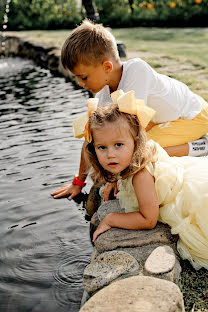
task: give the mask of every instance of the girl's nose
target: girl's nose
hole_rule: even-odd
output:
[[[108,158],[116,157],[115,156],[115,152],[114,148],[108,148]]]

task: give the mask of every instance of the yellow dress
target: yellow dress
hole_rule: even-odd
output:
[[[156,153],[151,162],[145,167],[155,179],[155,185],[160,207],[159,221],[168,224],[171,228],[172,234],[178,234],[179,238],[177,248],[181,257],[189,260],[195,269],[199,269],[202,267],[208,268],[208,157],[169,157],[167,153],[154,141],[151,140],[147,143],[156,145]],[[137,200],[132,183],[132,176],[124,180],[119,179],[118,184],[119,192],[117,196],[121,206],[126,212],[135,211],[139,209]]]

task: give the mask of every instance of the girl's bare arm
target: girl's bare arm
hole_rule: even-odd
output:
[[[154,179],[146,169],[144,169],[139,172],[133,177],[133,184],[138,201],[139,207],[139,212],[121,213],[111,213],[106,216],[102,221],[94,233],[93,238],[94,242],[98,235],[106,231],[112,227],[116,227],[120,228],[129,229],[139,230],[146,229],[150,229],[154,228],[157,223],[159,212],[159,207],[154,183]],[[131,194],[128,195],[131,196]]]

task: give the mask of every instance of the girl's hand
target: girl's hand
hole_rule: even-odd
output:
[[[58,189],[54,190],[51,194],[55,199],[63,197],[65,197],[71,194],[72,195],[68,197],[69,200],[74,198],[76,196],[81,192],[81,187],[77,185],[69,184],[71,185],[64,185]]]
[[[103,233],[111,228],[111,226],[107,223],[106,216],[101,222],[98,227],[96,231],[94,232],[93,237],[93,243],[94,243],[97,237],[102,233]]]
[[[106,184],[103,190],[103,199],[104,201],[108,201],[109,200],[109,196],[112,190],[114,189],[114,194],[115,198],[118,192],[118,190],[117,183],[115,182],[113,183],[106,183]]]

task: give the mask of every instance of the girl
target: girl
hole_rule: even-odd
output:
[[[125,96],[120,102],[119,97],[113,101],[118,104],[107,104],[99,107],[93,112],[89,112],[89,121],[85,127],[85,137],[88,141],[85,151],[87,159],[93,168],[92,177],[94,181],[117,182],[119,192],[117,194],[121,207],[125,209],[125,213],[110,213],[103,219],[94,234],[93,241],[102,233],[113,227],[128,229],[151,229],[155,227],[157,220],[170,225],[172,233],[180,235],[177,247],[182,259],[188,259],[196,269],[203,267],[208,268],[208,158],[182,157],[169,157],[165,150],[152,140],[146,141],[145,131],[141,125],[145,121],[144,108],[138,109],[137,100],[125,106]],[[135,106],[134,112],[126,113],[130,106]]]

